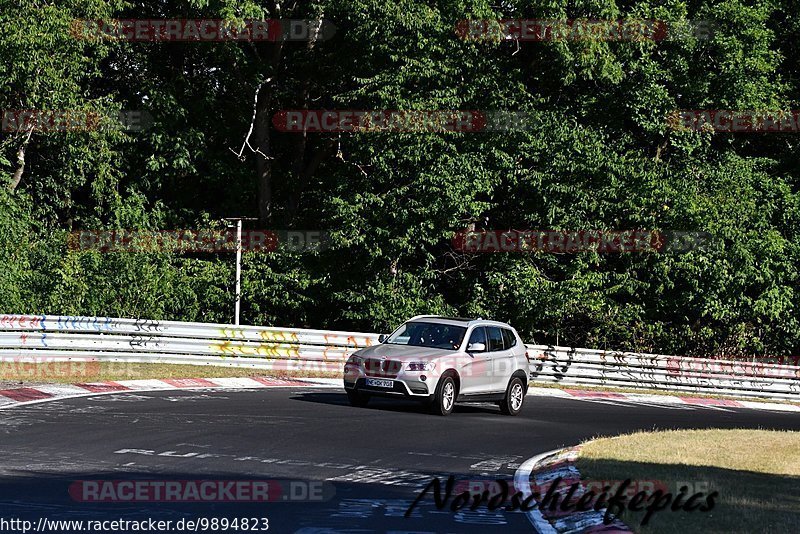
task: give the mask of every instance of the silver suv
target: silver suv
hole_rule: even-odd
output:
[[[356,351],[346,362],[344,368],[344,386],[350,403],[355,406],[366,406],[372,396],[398,397],[417,399],[429,404],[432,412],[441,415],[448,415],[456,402],[496,402],[504,414],[515,415],[521,411],[528,388],[529,367],[524,344],[515,330],[506,323],[479,319],[448,318],[437,316],[417,316],[406,322],[389,335],[380,337],[380,344]]]

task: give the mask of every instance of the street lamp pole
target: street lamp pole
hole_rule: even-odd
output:
[[[242,245],[242,225],[244,220],[258,220],[257,218],[245,217],[236,217],[234,218],[226,218],[225,221],[232,221],[236,223],[236,255],[235,286],[235,311],[234,324],[238,326],[240,323],[241,287],[241,267]]]
[[[238,326],[240,322],[241,286],[241,266],[242,244],[242,220],[238,219],[236,222],[237,234],[236,257],[235,291],[235,320],[234,324]]]

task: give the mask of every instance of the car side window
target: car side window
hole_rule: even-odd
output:
[[[488,336],[489,342],[488,350],[492,352],[495,351],[500,351],[504,350],[503,337],[500,328],[496,327],[486,327],[487,332]]]
[[[484,327],[479,326],[474,329],[471,334],[469,340],[468,345],[475,343],[483,343],[486,348],[484,351],[478,351],[480,352],[484,352],[488,350],[488,346]]]
[[[508,329],[502,329],[502,333],[504,344],[505,349],[513,348],[516,344],[516,337],[512,331]]]

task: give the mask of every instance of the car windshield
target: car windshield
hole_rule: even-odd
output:
[[[439,323],[414,321],[406,323],[391,335],[385,342],[389,344],[404,345],[453,350],[458,350],[462,344],[466,331],[465,327]]]

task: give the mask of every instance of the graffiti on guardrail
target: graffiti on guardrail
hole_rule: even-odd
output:
[[[800,367],[773,365],[761,363],[697,359],[660,355],[598,351],[550,346],[546,347],[529,345],[530,378],[534,381],[573,385],[628,387],[642,389],[690,390],[694,392],[709,391],[716,393],[793,399],[800,391]]]
[[[754,356],[752,360],[756,363],[772,365],[800,366],[800,355],[796,355],[794,356]],[[726,358],[718,358],[722,360]]]
[[[44,329],[44,324],[45,316],[11,315],[3,315],[0,319],[0,327],[11,329],[12,328],[37,328],[41,325]]]
[[[575,357],[575,349],[571,349],[567,354],[567,360],[557,367],[557,374],[555,375],[557,380],[563,379],[573,362]]]
[[[528,356],[530,368],[529,371],[530,375],[530,379],[534,379],[538,377],[540,373],[544,370],[545,365],[547,362],[549,355],[547,352],[541,352],[532,357],[529,354],[529,358]]]
[[[308,360],[320,360],[324,362],[332,361],[343,363],[352,351],[344,347],[332,346],[299,345],[266,343],[251,343],[235,341],[226,341],[210,345],[209,348],[214,352],[223,356],[246,357],[259,357],[292,358]]]
[[[299,347],[284,347],[271,344],[261,344],[253,345],[232,341],[224,341],[224,342],[210,345],[211,350],[220,354],[230,356],[250,356],[263,357],[267,356],[289,358],[300,358]]]
[[[267,342],[287,342],[291,343],[294,342],[298,342],[298,338],[297,333],[293,332],[269,331],[261,331],[259,335],[260,335],[261,339]]]
[[[162,344],[160,338],[153,336],[133,335],[129,342],[129,346],[134,349],[138,349],[161,348]]]
[[[137,319],[134,323],[134,328],[138,331],[157,332],[161,332],[162,328],[159,321],[155,320],[141,319]]]
[[[64,330],[111,331],[116,325],[111,317],[100,317],[66,316],[59,316],[56,320],[56,328],[59,330]]]
[[[373,339],[368,335],[346,335],[345,333],[308,331],[309,332],[270,329],[255,331],[242,328],[226,328],[218,329],[219,336],[231,340],[248,340],[272,343],[306,344],[333,347],[340,347],[344,346],[358,348],[367,347],[373,345]]]
[[[9,329],[52,330],[53,323],[56,330],[73,331],[77,330],[96,331],[111,331],[121,324],[118,319],[106,317],[62,316],[31,315],[3,315],[0,319],[0,329]],[[138,320],[144,325],[158,322],[150,320]]]
[[[223,328],[219,330],[221,337],[232,339],[246,339],[245,331],[240,328]]]
[[[703,359],[693,360],[675,357],[668,357],[666,363],[667,372],[672,375],[684,375],[705,378],[714,378],[720,374],[755,376],[766,378],[781,378],[800,379],[800,368],[793,369],[769,366],[762,363],[717,361]]]

